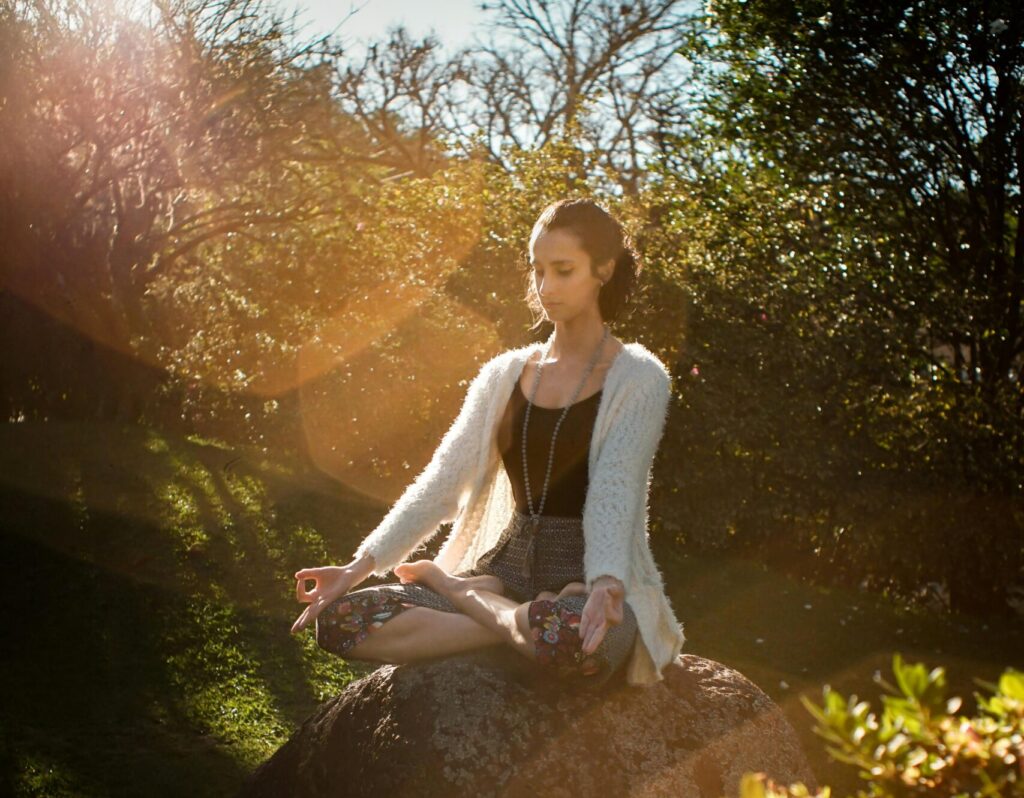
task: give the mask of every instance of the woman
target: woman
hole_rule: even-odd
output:
[[[655,684],[686,641],[673,612],[647,542],[647,496],[652,465],[664,428],[672,387],[669,373],[658,358],[638,343],[625,344],[611,335],[606,322],[617,317],[633,292],[639,269],[636,254],[618,222],[592,200],[563,200],[546,207],[534,226],[529,245],[532,274],[527,301],[555,326],[547,341],[503,352],[485,363],[470,385],[461,411],[427,465],[345,566],[302,569],[295,573],[297,599],[308,604],[291,629],[296,633],[315,620],[318,645],[347,658],[399,664],[505,642],[555,675],[597,686],[622,673],[630,685]],[[447,521],[455,522],[435,561],[402,562]],[[400,581],[354,591],[368,575],[383,576],[393,569]]]

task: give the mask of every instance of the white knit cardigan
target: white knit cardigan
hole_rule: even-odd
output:
[[[625,598],[635,612],[639,633],[625,673],[628,685],[649,685],[663,679],[662,669],[677,657],[686,639],[675,616],[649,546],[647,501],[654,458],[663,433],[672,391],[671,376],[662,362],[640,343],[628,343],[616,356],[605,377],[589,451],[589,479],[583,514],[585,546],[584,569],[588,590],[602,574],[617,577],[625,586]],[[500,353],[484,364],[470,384],[462,408],[430,460],[356,552],[355,557],[371,554],[375,562],[374,576],[384,576],[436,533],[441,523],[455,521],[434,562],[452,574],[472,569],[481,555],[493,548],[515,508],[511,484],[497,445],[497,429],[512,390],[530,356],[545,345],[539,342]]]

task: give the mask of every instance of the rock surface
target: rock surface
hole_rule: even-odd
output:
[[[527,796],[531,798],[586,795],[715,798],[737,795],[742,773],[760,770],[784,784],[798,780],[816,786],[792,727],[772,700],[741,674],[713,660],[684,654],[664,670],[665,680],[646,689],[626,686],[620,675],[596,694],[545,679],[534,664],[500,644],[455,656],[399,666],[386,665],[352,684],[317,710],[278,751],[249,777],[238,798],[317,798],[329,796]]]

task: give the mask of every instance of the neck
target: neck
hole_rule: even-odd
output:
[[[566,362],[589,361],[604,335],[604,324],[598,315],[566,321],[556,321],[551,335],[548,339],[549,344],[548,355],[549,361]]]

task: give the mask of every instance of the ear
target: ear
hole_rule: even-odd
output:
[[[598,273],[603,283],[606,284],[609,282],[613,275],[615,267],[615,263],[614,259],[609,259],[600,266],[598,268]]]

